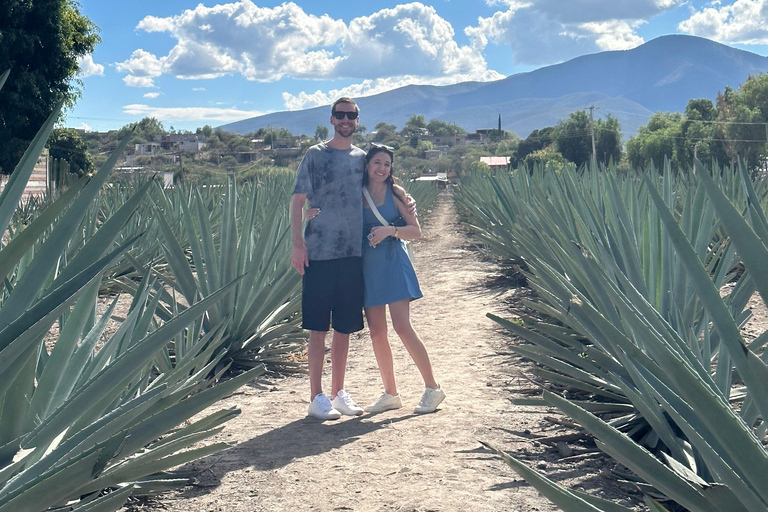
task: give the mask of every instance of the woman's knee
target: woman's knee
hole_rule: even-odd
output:
[[[393,318],[392,321],[393,328],[397,334],[401,337],[407,337],[413,334],[414,331],[409,318]]]

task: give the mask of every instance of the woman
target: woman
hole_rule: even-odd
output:
[[[393,192],[394,180],[392,175],[393,151],[390,147],[373,144],[365,157],[365,173],[363,177],[363,184],[380,215],[389,225],[383,225],[370,206],[368,200],[364,201],[364,233],[368,233],[362,253],[365,296],[364,300],[365,312],[375,355],[381,375],[385,391],[378,400],[365,408],[366,412],[379,412],[402,407],[402,403],[396,384],[392,354],[387,332],[386,309],[388,304],[393,326],[421,373],[426,389],[414,413],[432,413],[445,397],[445,393],[436,381],[425,346],[411,325],[409,307],[410,301],[423,297],[403,240],[417,240],[422,234],[416,215],[408,210]]]

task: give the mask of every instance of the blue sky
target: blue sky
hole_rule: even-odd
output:
[[[337,96],[367,96],[409,84],[445,85],[465,81],[489,81],[600,51],[630,49],[659,36],[674,33],[700,36],[763,55],[768,55],[768,0],[685,1],[681,0],[440,0],[405,3],[371,0],[350,2],[345,0],[284,2],[257,0],[225,1],[139,0],[120,2],[113,0],[80,0],[81,11],[100,27],[102,40],[91,56],[81,61],[83,96],[67,115],[66,126],[106,131],[149,116],[157,117],[168,128],[193,130],[206,124],[218,125],[274,111],[297,110],[330,104]]]

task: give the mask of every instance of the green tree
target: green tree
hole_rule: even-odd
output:
[[[532,172],[535,165],[543,165],[541,166],[551,165],[558,169],[562,168],[566,160],[557,150],[555,144],[551,144],[543,148],[532,152],[527,155],[523,162],[523,167]]]
[[[454,123],[449,123],[436,119],[432,119],[426,126],[427,129],[430,135],[437,136],[446,136],[458,134],[465,134],[466,132],[464,129]]]
[[[146,117],[138,122],[125,125],[118,131],[118,139],[122,140],[124,137],[129,136],[133,131],[134,143],[140,143],[149,142],[155,140],[168,133],[160,121],[153,117]]]
[[[91,174],[95,169],[92,158],[87,151],[87,147],[77,130],[70,128],[57,128],[52,131],[47,143],[51,158],[66,160],[77,174]]]
[[[209,125],[206,125],[201,128],[198,128],[196,131],[197,134],[202,137],[207,138],[211,136],[213,132],[213,128]]]
[[[547,127],[540,130],[534,130],[527,136],[525,140],[520,141],[513,159],[513,166],[516,166],[523,162],[529,154],[542,149],[553,143],[553,135],[554,127]]]
[[[568,119],[560,120],[554,130],[554,135],[557,151],[567,160],[579,166],[586,163],[591,159],[592,153],[592,133],[589,115],[583,110],[572,112]]]
[[[329,129],[327,126],[323,125],[317,125],[314,137],[319,141],[323,141],[328,139],[329,135]]]
[[[665,158],[672,160],[674,168],[679,168],[675,150],[675,141],[682,137],[682,117],[681,113],[657,112],[650,119],[647,125],[639,128],[637,136],[631,138],[627,143],[627,154],[630,165],[636,168],[646,168],[653,164],[657,170],[662,170]]]
[[[615,116],[608,114],[605,119],[598,119],[595,123],[596,153],[597,160],[602,162],[607,165],[612,159],[617,164],[622,156],[621,129],[620,123]]]
[[[730,159],[735,160],[738,156],[752,168],[759,166],[766,157],[767,152],[766,141],[766,134],[768,119],[768,73],[749,77],[736,92],[728,86],[717,98],[717,107],[725,138],[725,149]]]
[[[98,27],[79,12],[79,5],[73,0],[3,0],[0,5],[0,74],[10,68],[11,73],[0,94],[0,146],[3,150],[0,154],[0,168],[3,172],[10,173],[39,128],[53,111],[56,104],[62,100],[67,107],[72,107],[80,95],[82,83],[75,78],[79,70],[78,58],[90,54],[99,42]]]

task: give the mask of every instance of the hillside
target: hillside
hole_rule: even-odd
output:
[[[657,38],[631,50],[603,52],[579,57],[566,62],[515,75],[493,82],[469,82],[446,86],[408,86],[373,96],[356,99],[361,107],[361,123],[371,129],[382,121],[402,127],[412,114],[423,114],[427,120],[438,119],[458,124],[470,132],[483,128],[494,128],[501,113],[503,128],[524,137],[533,130],[552,125],[572,112],[592,104],[597,107],[596,116],[603,117],[610,113],[620,120],[625,136],[634,132],[656,111],[682,111],[690,98],[708,98],[713,100],[727,86],[737,88],[748,76],[768,71],[768,58],[698,37],[679,35],[670,35]],[[245,134],[267,126],[286,128],[296,134],[313,134],[318,124],[328,125],[329,109],[325,106],[306,110],[268,114],[221,126],[226,130]]]

